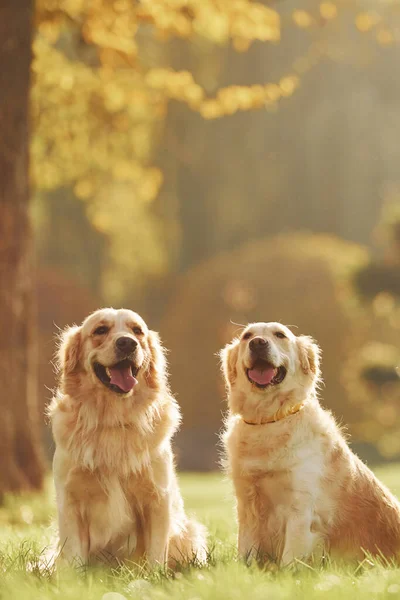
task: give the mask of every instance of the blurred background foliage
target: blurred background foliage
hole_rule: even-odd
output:
[[[399,301],[400,295],[400,146],[400,81],[396,74],[400,56],[400,11],[398,2],[374,3],[355,0],[254,2],[245,0],[38,0],[36,6],[32,98],[31,174],[35,192],[32,208],[37,244],[40,357],[39,394],[44,405],[54,384],[51,363],[56,328],[82,320],[90,311],[106,303],[136,309],[158,330],[169,349],[173,387],[184,410],[184,426],[178,440],[180,465],[185,468],[215,469],[217,435],[225,405],[216,352],[237,332],[237,324],[255,320],[280,320],[316,337],[324,350],[324,402],[348,425],[361,453],[372,459],[400,457]]]

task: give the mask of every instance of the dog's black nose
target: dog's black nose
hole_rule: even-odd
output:
[[[115,343],[116,346],[119,351],[124,352],[127,354],[129,354],[133,352],[137,345],[137,342],[132,338],[127,336],[123,336],[118,338]]]
[[[268,344],[267,340],[262,337],[258,336],[256,337],[255,337],[250,341],[249,346],[251,350],[256,352],[265,350],[267,348]]]

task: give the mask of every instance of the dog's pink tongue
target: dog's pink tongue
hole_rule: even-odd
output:
[[[248,371],[248,375],[251,380],[256,383],[260,385],[265,385],[270,384],[272,380],[275,376],[278,370],[272,367],[268,367],[263,370],[258,368],[254,368]]]
[[[125,368],[121,368],[111,367],[109,369],[111,376],[110,383],[116,385],[126,393],[132,390],[133,388],[138,382],[136,378],[132,376],[131,367],[129,366]]]

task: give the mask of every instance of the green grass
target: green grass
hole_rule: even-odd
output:
[[[287,570],[267,573],[254,566],[247,567],[237,561],[235,552],[236,532],[231,485],[219,474],[181,474],[181,484],[188,510],[209,527],[212,548],[210,564],[202,568],[191,568],[182,573],[170,574],[157,571],[149,573],[125,567],[118,570],[106,569],[76,570],[56,572],[43,566],[44,551],[53,534],[50,524],[54,516],[53,490],[50,482],[42,496],[7,497],[4,507],[0,509],[0,599],[25,600],[73,599],[98,600],[164,600],[169,597],[184,600],[241,599],[262,600],[282,600],[323,598],[327,600],[334,598],[391,599],[400,596],[400,569],[368,561],[357,567],[331,565],[315,569],[300,564]],[[400,465],[392,465],[377,469],[378,475],[396,494],[400,496]]]

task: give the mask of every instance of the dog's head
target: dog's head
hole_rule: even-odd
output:
[[[68,387],[79,385],[100,389],[116,396],[132,396],[137,388],[144,384],[151,388],[157,388],[162,384],[165,373],[165,361],[158,334],[150,330],[142,318],[135,312],[124,309],[117,310],[111,308],[98,310],[87,318],[81,326],[70,327],[62,332],[58,356],[58,365],[61,372],[61,384],[68,394]]]
[[[320,376],[320,351],[313,339],[307,336],[296,336],[286,327],[278,323],[253,323],[246,327],[240,337],[236,338],[221,351],[222,367],[228,389],[230,406],[233,411],[240,413],[244,410],[256,410],[257,414],[279,410],[284,404],[289,409],[291,403],[304,401],[315,388]]]

